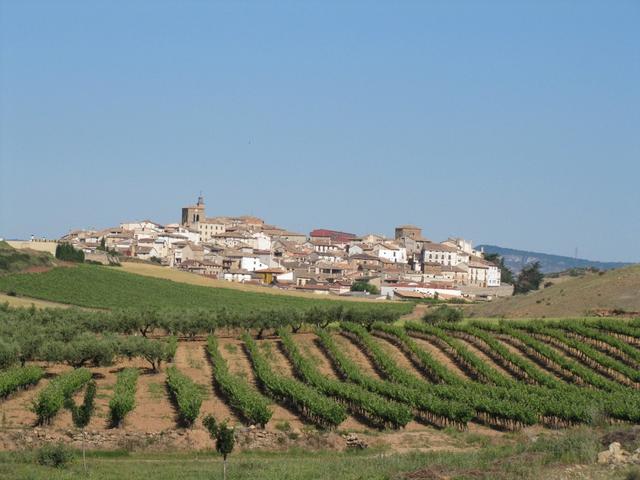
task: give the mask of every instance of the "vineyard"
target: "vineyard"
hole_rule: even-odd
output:
[[[286,423],[299,428],[385,431],[450,427],[464,432],[472,425],[504,431],[516,431],[536,424],[551,428],[617,422],[640,423],[640,321],[596,319],[552,321],[478,321],[435,324],[413,321],[398,327],[398,312],[315,306],[307,310],[285,314],[281,309],[231,315],[227,310],[90,312],[67,310],[3,309],[0,313],[0,406],[4,425],[19,429],[37,425],[53,429],[70,427],[72,414],[88,388],[97,388],[89,425],[92,430],[202,429],[202,417],[211,414],[220,421],[272,430]]]
[[[123,268],[107,267],[95,265],[78,265],[71,267],[56,267],[44,272],[34,273],[14,273],[0,276],[0,292],[37,299],[89,308],[111,309],[122,308],[183,308],[191,309],[195,306],[210,309],[216,309],[222,306],[239,313],[249,312],[257,308],[285,308],[289,310],[305,309],[311,306],[343,305],[352,308],[369,308],[369,302],[311,298],[299,295],[266,293],[270,290],[264,286],[265,293],[258,291],[247,291],[231,288],[196,285],[183,282],[130,273]],[[382,309],[394,309],[407,314],[411,309],[410,305],[398,303],[379,305]],[[169,269],[155,267],[162,272],[173,272]],[[196,279],[204,278],[193,275]],[[227,283],[221,281],[217,285]]]

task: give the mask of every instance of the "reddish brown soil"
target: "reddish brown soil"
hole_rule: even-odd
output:
[[[236,424],[241,423],[234,413],[214,391],[213,386],[213,373],[205,352],[206,342],[197,342],[181,342],[176,352],[174,363],[177,368],[195,382],[202,386],[206,395],[201,407],[200,414],[203,417],[208,414],[212,414],[219,422],[227,418],[231,424]],[[201,427],[199,424],[195,427]]]
[[[536,369],[542,372],[550,375],[556,379],[564,382],[563,378],[557,375],[553,371],[546,369],[542,368],[536,363],[529,359],[522,351],[510,344],[498,338],[495,340],[499,342],[512,353],[521,357],[530,364]]]
[[[244,378],[258,389],[250,361],[244,351],[243,344],[240,340],[229,338],[219,338],[219,349],[221,354],[227,363],[231,372]],[[294,429],[300,430],[304,425],[299,416],[289,410],[274,402],[270,407],[273,413],[272,417],[267,426],[267,430],[274,430],[276,425],[287,423]]]
[[[37,415],[31,411],[31,406],[33,401],[41,390],[47,386],[51,379],[63,372],[68,370],[68,367],[61,365],[57,365],[54,367],[48,368],[46,377],[40,380],[38,384],[28,389],[15,393],[0,403],[0,420],[2,426],[11,427],[31,427],[35,425],[37,420]]]
[[[501,366],[496,363],[493,359],[480,350],[474,345],[466,340],[461,338],[456,339],[465,346],[468,350],[479,358],[487,365],[491,367],[507,378],[514,379],[518,380],[508,371]]]
[[[378,379],[382,379],[376,370],[367,356],[363,353],[361,349],[350,340],[344,336],[335,334],[332,337],[336,344],[341,348],[343,353],[359,367],[363,373]]]
[[[300,334],[295,336],[295,340],[302,354],[313,360],[316,367],[325,377],[340,380],[337,374],[333,368],[330,360],[318,346],[316,342],[317,336],[314,334]],[[340,425],[340,429],[349,430],[364,430],[370,427],[366,424],[357,419],[350,416]]]
[[[43,273],[53,269],[55,267],[51,266],[31,266],[21,271],[20,273]]]
[[[136,392],[136,407],[128,416],[121,430],[111,430],[124,436],[143,432],[178,431],[170,437],[182,448],[211,448],[211,442],[198,420],[195,426],[187,430],[177,428],[176,413],[165,386],[165,364],[159,373],[151,373],[145,360],[135,359],[131,361],[124,360],[111,367],[90,368],[97,383],[96,409],[89,426],[89,431],[104,432],[108,427],[108,403],[112,395],[117,373],[124,367],[138,367],[141,371]],[[447,433],[413,422],[404,429],[394,432],[374,433],[362,423],[350,417],[339,429],[356,431],[366,437],[369,444],[385,446],[397,451],[453,449],[458,442]],[[229,418],[233,424],[239,421],[235,414],[213,388],[211,367],[206,357],[203,341],[180,341],[174,362],[182,371],[204,388],[206,395],[201,411],[201,416],[212,412],[218,419]],[[6,434],[17,429],[31,429],[37,417],[29,409],[32,398],[51,381],[46,377],[34,387],[16,394],[0,403],[0,414]],[[241,341],[233,338],[219,338],[220,352],[227,361],[231,372],[244,377],[250,383],[255,385],[255,378]],[[314,341],[315,336],[311,334],[300,334],[293,337],[302,352],[312,358],[322,373],[333,378],[337,378],[330,361]],[[348,357],[361,367],[362,372],[375,378],[380,378],[368,359],[360,349],[349,340],[339,335],[334,335],[334,339]],[[308,422],[302,421],[300,417],[280,405],[272,404],[274,414],[266,429],[274,432],[286,422],[294,432],[301,431]],[[257,343],[271,345],[268,356],[275,371],[293,377],[291,365],[280,350],[276,339],[264,339]],[[382,339],[375,339],[395,358],[399,365],[421,378],[420,373],[397,347]],[[45,432],[62,432],[72,428],[70,413],[63,409],[50,426],[42,427]],[[502,434],[486,428],[470,425],[470,432],[496,437]],[[63,365],[47,366],[47,375],[56,375],[71,368]],[[77,403],[81,403],[84,392],[80,391],[75,397]],[[2,445],[12,446],[5,441]]]
[[[430,341],[420,338],[412,337],[415,343],[427,352],[436,360],[443,365],[453,374],[461,378],[468,378],[464,372],[453,360],[436,345]]]
[[[138,379],[135,399],[136,405],[133,411],[126,417],[124,427],[128,429],[142,431],[158,431],[176,427],[176,413],[170,399],[166,386],[166,378],[163,366],[163,371],[156,373],[146,369],[142,370]]]
[[[421,371],[416,368],[416,367],[397,346],[385,339],[378,337],[374,337],[374,340],[381,345],[384,350],[388,352],[391,357],[393,358],[397,365],[405,371],[412,374],[418,378],[426,382],[430,381],[425,377]]]

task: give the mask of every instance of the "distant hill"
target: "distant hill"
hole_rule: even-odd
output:
[[[474,317],[504,317],[508,318],[527,317],[581,317],[598,310],[619,310],[627,312],[640,312],[640,264],[599,273],[588,273],[578,277],[566,277],[556,280],[552,285],[529,294],[500,298],[493,301],[469,306],[467,310],[468,315]]]
[[[496,253],[503,257],[508,268],[517,273],[526,265],[536,261],[540,262],[542,273],[549,273],[562,272],[572,269],[576,269],[595,268],[601,270],[609,270],[624,267],[632,264],[629,263],[617,262],[602,262],[557,255],[506,248],[493,245],[478,245],[476,249],[483,249],[485,253]]]
[[[0,274],[12,273],[27,270],[31,268],[39,268],[48,267],[53,264],[53,257],[47,253],[30,250],[17,250],[12,247],[5,241],[0,241]]]

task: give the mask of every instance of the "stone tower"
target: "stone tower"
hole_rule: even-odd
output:
[[[182,225],[188,228],[197,228],[198,222],[205,220],[205,205],[203,196],[202,195],[198,197],[197,204],[195,205],[184,207],[182,209]]]

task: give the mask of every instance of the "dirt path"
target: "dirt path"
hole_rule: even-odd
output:
[[[241,423],[239,419],[232,410],[214,390],[213,383],[213,374],[211,366],[206,356],[205,348],[206,342],[193,342],[181,342],[178,347],[174,360],[174,365],[183,373],[196,383],[202,386],[205,396],[200,411],[200,419],[208,414],[212,414],[219,422],[228,418],[231,424],[237,424]],[[200,428],[199,422],[196,420],[196,427]]]
[[[137,385],[135,400],[135,409],[125,418],[124,426],[127,430],[142,431],[159,431],[176,427],[176,413],[170,399],[166,386],[166,378],[163,365],[163,371],[156,373],[146,369],[141,370]]]
[[[425,339],[416,337],[412,337],[413,341],[427,352],[437,361],[447,368],[451,373],[463,379],[468,379],[467,375],[463,371],[452,359],[437,346],[433,343]]]
[[[407,357],[396,345],[385,339],[373,335],[374,340],[389,354],[401,369],[428,383],[429,381],[423,374]]]
[[[20,391],[10,396],[6,399],[0,402],[0,425],[3,427],[32,427],[36,424],[37,416],[31,409],[32,403],[36,397],[55,377],[61,373],[69,370],[69,367],[59,365],[55,365],[57,366],[45,368],[45,377],[40,380],[36,385],[28,389]]]
[[[229,368],[230,372],[244,378],[258,389],[256,379],[250,361],[245,352],[241,341],[236,339],[228,338],[219,338],[219,349],[222,356],[226,361]],[[269,430],[275,430],[277,425],[283,425],[288,424],[293,429],[299,430],[303,428],[304,424],[298,415],[291,411],[274,402],[270,406],[273,414],[265,429]]]
[[[295,334],[294,340],[302,354],[308,358],[312,359],[316,367],[325,377],[340,381],[340,380],[330,361],[316,343],[317,336],[314,334]],[[366,422],[361,421],[350,415],[340,426],[341,429],[362,431],[370,429]]]
[[[512,338],[513,344],[511,344],[509,340],[506,340],[502,338],[496,337],[496,339],[506,346],[509,347],[529,361],[544,372],[554,377],[558,380],[563,381],[569,383],[565,378],[556,371],[546,366],[542,365],[531,359],[526,355],[526,349],[524,344],[517,339]],[[551,364],[556,365],[559,371],[565,372],[568,376],[572,375],[569,371],[565,371],[560,365],[556,364],[553,360],[549,360]],[[562,352],[557,352],[561,355],[562,355]]]
[[[308,333],[310,334],[297,334],[294,336],[294,340],[302,354],[306,357],[312,360],[317,369],[324,375],[333,379],[339,379],[339,378],[330,361],[316,343],[317,336],[314,334]]]
[[[518,380],[517,378],[513,376],[510,372],[501,366],[497,364],[494,360],[470,342],[462,338],[456,337],[456,340],[463,344],[469,351],[475,355],[487,365],[491,367],[497,371],[505,377],[509,379]]]
[[[104,430],[109,428],[109,409],[108,405],[113,393],[113,389],[116,382],[116,374],[123,368],[136,362],[123,361],[118,363],[117,367],[113,366],[103,367],[90,367],[94,379],[96,383],[96,394],[94,404],[94,411],[86,430]],[[72,421],[71,412],[65,409],[56,418],[52,426],[61,429],[71,429],[75,428]],[[83,404],[86,387],[84,387],[74,395],[74,401],[77,407]]]
[[[530,359],[519,349],[507,342],[499,338],[494,337],[496,341],[500,343],[507,349],[512,353],[520,357],[527,362],[534,368],[541,372],[549,375],[557,380],[564,382],[564,379],[551,370],[543,368],[535,362]]]
[[[343,353],[354,363],[361,369],[362,373],[381,380],[382,378],[377,371],[367,356],[362,351],[362,350],[349,339],[341,335],[333,334],[332,338],[337,345],[341,348]]]
[[[263,350],[272,361],[272,365],[277,372],[292,378],[297,378],[292,366],[281,349],[280,340],[274,339],[260,341],[260,345],[271,345],[265,350]],[[366,430],[367,426],[350,415],[349,415],[346,420],[339,425],[339,429],[354,430]],[[322,357],[321,352],[318,351],[316,347],[312,345],[314,335],[306,334],[300,334],[300,336],[306,336],[306,338],[311,340],[311,344],[307,343],[305,344],[308,348],[315,347],[315,356]],[[326,369],[324,373],[329,374],[330,371],[334,378],[337,378],[333,372],[332,368],[325,356],[324,362],[320,368],[324,367]],[[294,337],[297,341],[299,334]]]

